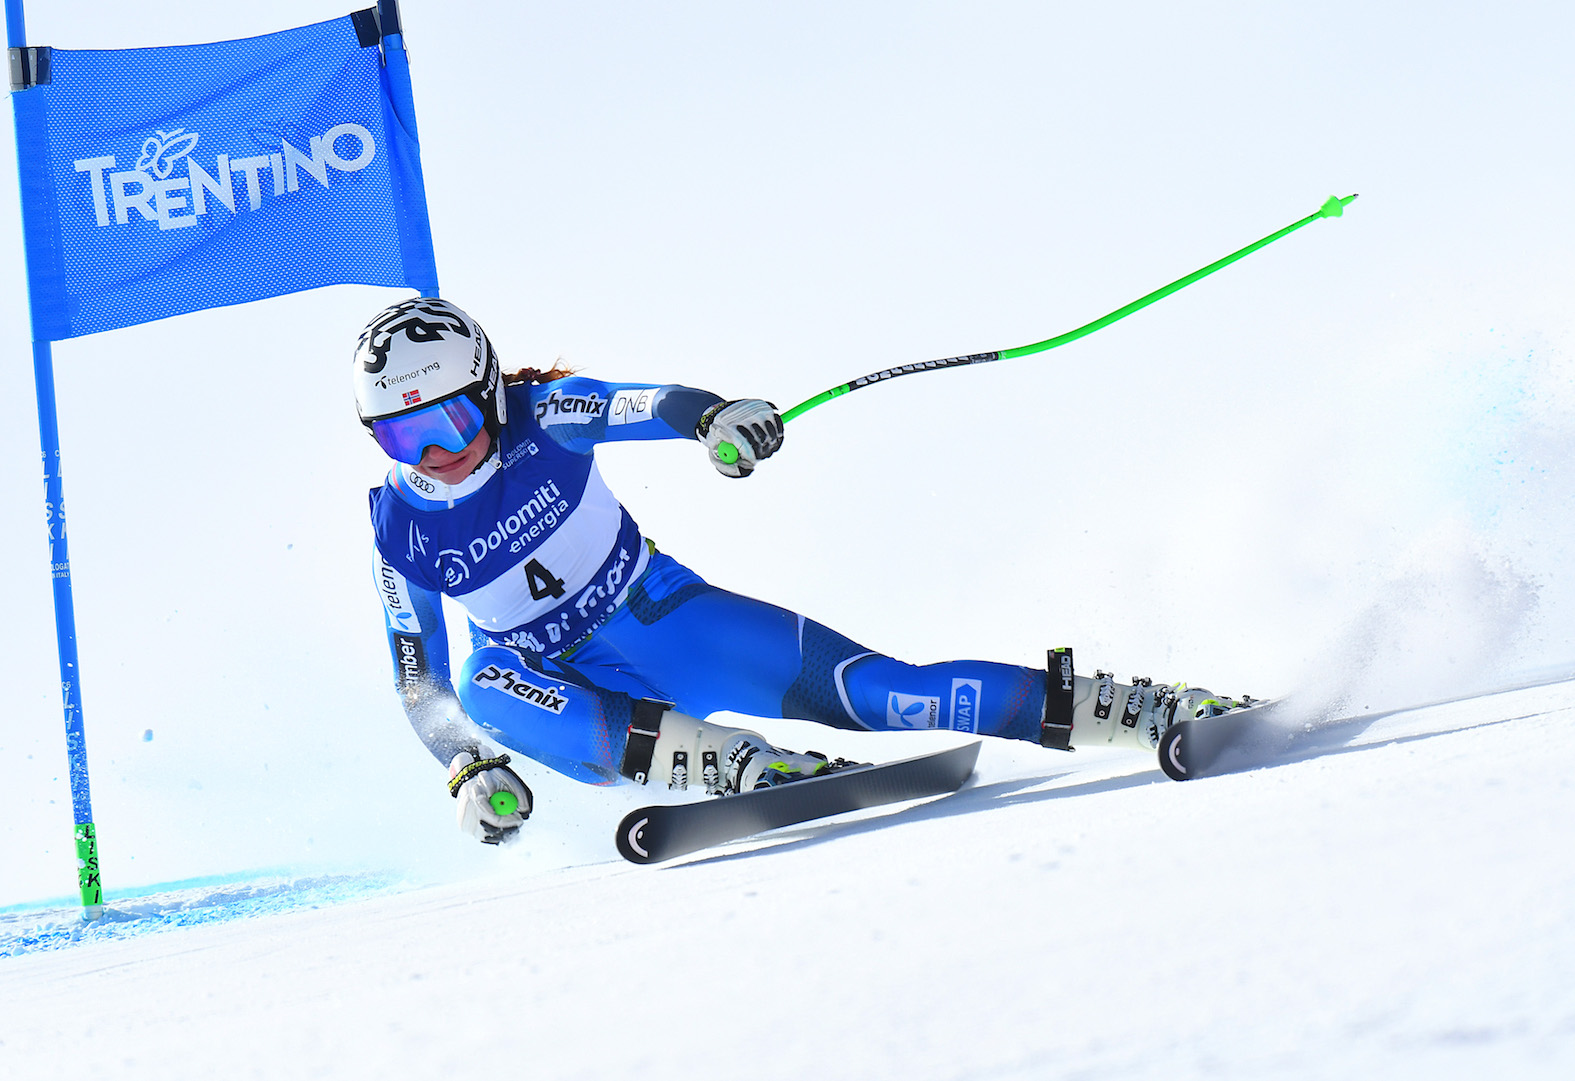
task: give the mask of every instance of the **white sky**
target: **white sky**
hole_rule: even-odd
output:
[[[602,468],[651,536],[716,583],[799,609],[872,646],[920,663],[960,655],[1039,664],[1048,645],[1073,644],[1081,663],[1262,695],[1355,674],[1361,692],[1403,697],[1524,667],[1570,663],[1571,302],[1575,287],[1569,8],[1554,4],[1272,3],[482,3],[409,1],[404,6],[438,262],[446,294],[482,321],[509,363],[567,362],[594,376],[686,383],[787,405],[886,365],[1025,344],[1078,326],[1353,191],[1354,206],[1085,341],[1035,358],[913,378],[834,401],[792,423],[785,451],[746,483],[725,482],[688,445],[616,447]],[[366,569],[365,493],[385,467],[354,419],[346,373],[356,331],[399,291],[340,287],[59,344],[55,349],[90,759],[108,883],[146,882],[250,866],[378,855],[450,814],[435,767],[403,726]],[[70,891],[69,827],[17,213],[0,214],[9,393],[0,397],[0,457],[14,477],[0,532],[12,587],[0,646],[10,706],[0,727],[0,904]],[[241,37],[346,14],[351,5],[283,1],[247,11],[208,4],[59,2],[29,10],[30,42],[87,49]],[[15,172],[3,169],[0,200],[15,205]]]

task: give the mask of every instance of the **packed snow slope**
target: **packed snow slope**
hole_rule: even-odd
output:
[[[17,934],[72,915],[12,914],[6,932],[18,954],[0,960],[0,1074],[20,1078],[429,1078],[441,1076],[682,1079],[720,1070],[760,1078],[991,1078],[1568,1077],[1575,1068],[1575,867],[1567,857],[1575,842],[1575,683],[1564,682],[1383,716],[1355,741],[1294,762],[1179,785],[1164,779],[1146,757],[1110,752],[1065,755],[988,740],[974,782],[954,796],[803,828],[648,869],[612,857],[613,806],[580,826],[603,860],[542,872],[525,852],[561,824],[546,809],[521,847],[494,852],[488,873],[423,889],[361,878],[337,895],[303,882],[298,909],[177,927],[164,918],[200,906],[200,889],[122,904],[122,934],[90,930],[78,944],[25,948]],[[207,890],[212,908],[245,911],[246,888]],[[935,742],[918,735],[883,741],[908,751]]]

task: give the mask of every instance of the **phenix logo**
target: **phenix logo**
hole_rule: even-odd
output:
[[[569,702],[564,693],[567,688],[563,685],[544,688],[527,681],[520,673],[512,669],[501,669],[495,665],[489,665],[474,675],[471,682],[478,688],[491,689],[507,694],[554,714],[562,714]]]
[[[536,403],[536,421],[544,427],[563,422],[580,422],[602,416],[608,403],[594,392],[588,395],[564,395],[553,389],[547,398]]]
[[[331,187],[331,169],[344,174],[359,171],[372,163],[378,150],[370,130],[359,124],[345,122],[309,139],[307,153],[281,137],[277,153],[234,158],[227,154],[217,154],[212,173],[190,156],[201,135],[181,129],[159,130],[145,140],[134,168],[118,171],[115,155],[74,160],[75,171],[88,175],[96,225],[128,224],[134,210],[142,220],[156,222],[161,230],[189,227],[209,212],[211,199],[237,214],[236,176],[243,177],[246,202],[238,209],[261,210],[266,173],[273,198],[300,191],[300,173],[305,170],[324,190]],[[186,176],[171,176],[177,164],[185,161]]]

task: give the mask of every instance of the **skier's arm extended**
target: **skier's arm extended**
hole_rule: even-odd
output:
[[[730,477],[748,476],[758,461],[772,455],[782,444],[783,423],[774,406],[757,398],[729,401],[711,392],[675,385],[660,386],[608,383],[576,376],[534,388],[531,405],[538,424],[554,442],[577,453],[588,454],[596,443],[627,440],[685,438],[701,440],[718,470]]]
[[[723,400],[711,392],[675,385],[666,386],[607,382],[576,376],[532,387],[531,405],[537,423],[555,443],[578,453],[588,453],[596,443],[633,440],[696,438],[696,426],[705,410]]]
[[[475,746],[478,738],[453,689],[448,662],[448,645],[441,607],[441,595],[411,583],[397,571],[374,545],[374,573],[387,619],[386,629],[394,666],[395,683],[408,719],[418,737],[440,763],[448,767],[456,754]]]

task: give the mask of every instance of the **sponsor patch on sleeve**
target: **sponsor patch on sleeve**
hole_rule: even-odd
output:
[[[656,402],[660,391],[655,388],[621,390],[615,393],[612,399],[608,424],[617,425],[636,423],[653,419]]]
[[[411,603],[406,580],[380,552],[375,555],[378,585],[390,629],[408,635],[420,635],[423,629]]]

